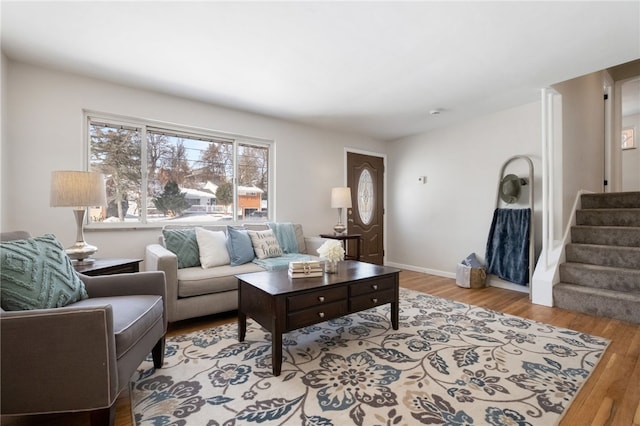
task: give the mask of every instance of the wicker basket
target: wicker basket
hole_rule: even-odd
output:
[[[462,264],[458,264],[456,268],[456,284],[461,287],[466,288],[476,289],[480,288],[484,288],[486,284],[486,272],[484,268],[473,268],[469,266]]]

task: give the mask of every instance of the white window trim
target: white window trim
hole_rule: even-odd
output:
[[[276,144],[275,140],[193,126],[184,125],[156,120],[132,117],[86,109],[83,109],[83,144],[84,170],[90,170],[90,121],[103,121],[108,124],[134,128],[141,130],[141,141],[146,141],[147,128],[155,130],[162,129],[188,135],[198,136],[225,141],[233,142],[235,153],[239,144],[245,144],[269,147],[268,211],[268,217],[270,221],[275,221],[275,214],[276,210],[275,203],[276,196],[275,191],[275,160]],[[166,221],[148,223],[146,209],[142,209],[140,221],[132,222],[89,223],[86,217],[84,230],[99,231],[113,229],[159,229],[166,225]],[[234,161],[233,180],[234,214],[234,221],[223,223],[232,225],[241,224],[235,220],[237,216],[237,162]],[[195,222],[184,221],[181,225],[194,226],[201,225],[220,224],[216,221],[206,222],[201,221]],[[141,143],[141,158],[147,158],[147,152],[146,143]],[[141,182],[141,188],[145,188],[147,183],[147,175],[143,172]],[[144,206],[147,202],[147,196],[146,191],[140,191]]]

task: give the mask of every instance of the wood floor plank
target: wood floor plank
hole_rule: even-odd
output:
[[[595,421],[602,421],[602,425],[640,425],[640,325],[591,316],[566,310],[531,304],[526,293],[492,287],[481,289],[466,289],[458,287],[453,279],[410,271],[402,271],[400,275],[400,287],[411,289],[513,315],[610,339],[611,343],[600,362],[560,422],[560,426],[591,425]],[[88,416],[85,412],[47,416],[0,417],[0,424],[10,426],[22,425],[75,426],[88,425]],[[236,321],[235,312],[183,321],[170,325],[168,335],[172,336]],[[125,391],[118,397],[116,426],[131,426],[132,422],[129,392]]]
[[[618,406],[615,412],[611,424],[619,424],[623,425],[627,424],[631,425],[637,423],[639,419],[637,417],[640,413],[637,411],[640,406],[638,402],[640,399],[640,364],[636,362],[634,367],[632,368],[631,373],[627,372],[626,383],[621,383],[618,385],[625,386]],[[630,364],[633,363],[633,357],[629,355],[626,356],[630,358]]]

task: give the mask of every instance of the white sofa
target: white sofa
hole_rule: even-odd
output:
[[[253,262],[246,263],[235,266],[228,264],[205,269],[201,266],[178,268],[178,258],[174,253],[165,247],[164,240],[161,234],[159,243],[148,245],[145,251],[145,269],[149,271],[154,270],[165,272],[167,291],[167,301],[166,305],[168,321],[173,322],[185,319],[229,311],[236,310],[238,305],[237,274],[264,271],[263,267]],[[305,237],[301,224],[294,224],[295,236],[301,258],[317,259],[317,249],[325,240],[319,237]],[[244,228],[252,230],[266,230],[271,228],[265,223],[244,224]],[[208,225],[201,227],[213,231],[223,231],[228,235],[228,225]],[[188,228],[194,228],[193,224],[188,226],[171,225],[163,229]]]

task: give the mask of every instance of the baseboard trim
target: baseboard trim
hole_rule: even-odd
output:
[[[385,265],[407,270],[438,276],[455,279],[456,277],[455,272],[444,271],[426,268],[394,262],[385,262]],[[529,294],[529,286],[524,286],[516,284],[503,280],[496,276],[492,275],[488,275],[487,278],[486,285],[489,286],[511,290]]]
[[[386,262],[385,265],[407,270],[424,273],[432,275],[455,279],[456,275],[455,272],[451,272],[432,269],[414,266],[415,265],[410,265],[393,262]]]

